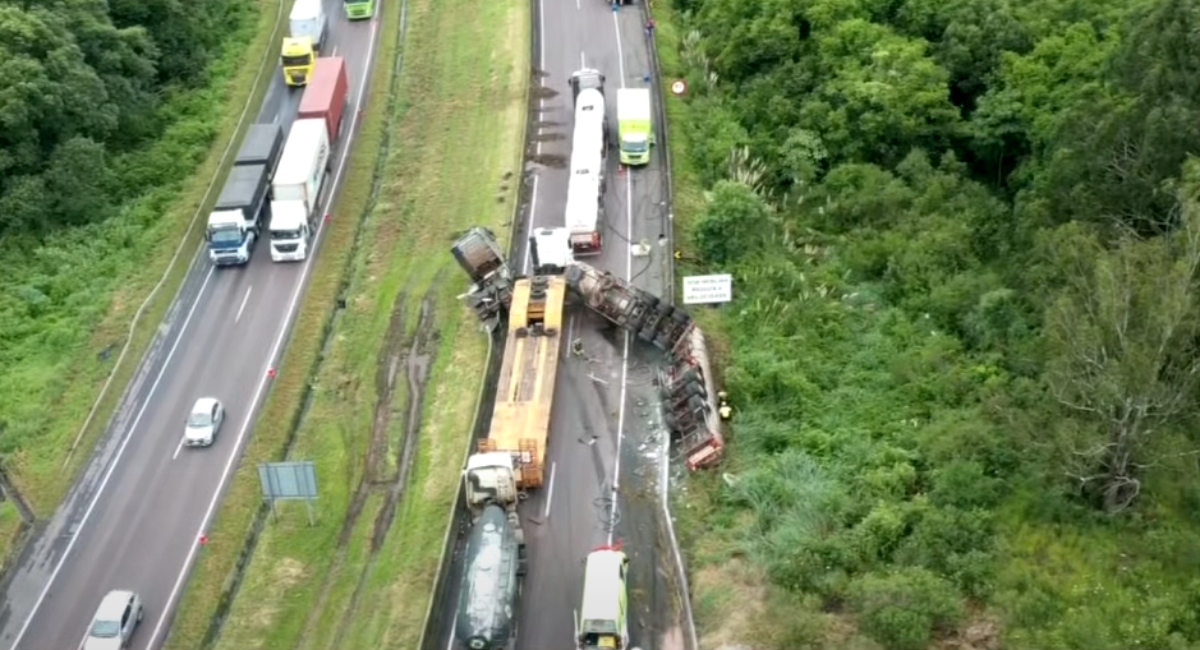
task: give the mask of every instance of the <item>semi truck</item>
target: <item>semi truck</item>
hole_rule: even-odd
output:
[[[335,143],[338,139],[345,108],[348,98],[348,85],[347,70],[344,57],[322,57],[317,59],[309,82],[303,93],[298,112],[298,119],[320,119],[325,123],[329,141]]]
[[[252,165],[263,165],[267,167],[270,176],[274,174],[283,146],[284,140],[282,127],[277,123],[262,123],[251,125],[247,131],[241,148],[235,160],[235,166]]]
[[[220,195],[208,219],[206,234],[211,262],[219,266],[248,264],[261,229],[264,209],[268,202],[270,168],[261,164],[234,165],[231,170]]]
[[[286,84],[291,87],[299,87],[307,84],[312,74],[318,52],[323,45],[328,29],[328,20],[321,0],[296,0],[289,16],[289,35],[283,39],[281,50],[281,64]]]
[[[655,141],[652,120],[651,97],[650,89],[644,88],[620,88],[617,95],[618,137],[621,164],[632,166],[640,166],[648,164],[650,157],[650,149]]]
[[[314,220],[321,193],[332,166],[332,148],[325,119],[302,119],[294,122],[284,147],[281,162],[272,182],[271,220],[269,228],[271,239],[271,256],[273,261],[300,261],[307,258],[315,227]]]
[[[343,0],[343,5],[346,17],[350,20],[357,20],[369,18],[374,15],[375,5],[375,0]]]
[[[603,76],[593,70],[585,69],[576,72],[571,76],[575,107],[575,115],[565,220],[570,236],[570,246],[576,256],[596,255],[602,251],[602,232],[605,158],[607,151],[607,128]]]
[[[520,589],[520,580],[527,572],[527,552],[516,505],[527,495],[518,488],[517,470],[512,454],[501,451],[480,453],[471,456],[463,473],[463,493],[471,518],[471,528],[465,549],[459,600],[454,629],[456,641],[469,650],[500,650],[511,646],[516,630],[516,610]]]

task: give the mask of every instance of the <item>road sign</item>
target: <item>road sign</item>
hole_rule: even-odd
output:
[[[675,80],[671,85],[671,91],[674,95],[679,96],[685,94],[687,89],[687,83],[683,80]]]
[[[272,512],[275,513],[275,502],[281,500],[303,500],[307,502],[310,526],[313,522],[312,501],[317,500],[318,494],[314,463],[310,461],[284,462],[258,464],[258,469],[264,498],[271,502]]]
[[[683,278],[683,304],[705,304],[724,303],[732,300],[732,277],[729,273],[700,276],[687,276]]]

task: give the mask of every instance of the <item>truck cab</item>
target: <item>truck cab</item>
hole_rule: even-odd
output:
[[[311,77],[316,60],[316,50],[312,39],[306,36],[284,38],[281,53],[281,64],[286,84],[290,87],[301,87],[306,85]]]
[[[517,489],[517,469],[511,453],[502,451],[476,453],[469,457],[466,468],[463,473],[464,488],[463,493],[469,508],[475,512],[489,504],[497,504],[503,506],[514,505],[525,495]]]
[[[222,266],[248,263],[258,234],[255,229],[246,227],[241,210],[223,210],[210,213],[205,237],[209,244],[209,258],[215,265]]]
[[[292,261],[303,261],[308,257],[313,231],[309,223],[307,207],[303,201],[294,200],[290,201],[277,201],[272,203],[272,212],[269,229],[271,243],[270,252],[273,262]]]
[[[346,17],[350,20],[368,19],[374,15],[374,10],[375,0],[343,0],[343,5]]]

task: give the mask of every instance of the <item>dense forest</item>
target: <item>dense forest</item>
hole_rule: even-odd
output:
[[[71,366],[109,305],[118,280],[146,262],[154,251],[173,248],[177,241],[163,241],[162,217],[179,198],[180,187],[207,153],[218,127],[234,65],[215,68],[230,46],[245,48],[259,12],[259,3],[234,0],[0,0],[0,259],[0,368],[0,450],[8,470],[21,463],[27,442],[45,435],[53,404],[76,369]]]
[[[923,649],[929,647],[1111,650],[1200,648],[1200,489],[1197,379],[1200,375],[1200,163],[1189,157],[1200,150],[1200,0],[672,0],[681,22],[680,58],[690,84],[685,118],[670,125],[687,144],[687,164],[707,189],[705,209],[688,227],[693,270],[733,272],[737,299],[713,318],[730,351],[724,381],[737,409],[725,476],[708,478],[706,519],[692,535],[700,564],[743,558],[761,573],[774,613],[757,628],[754,647]],[[700,598],[698,617],[708,632],[721,625],[722,610]]]

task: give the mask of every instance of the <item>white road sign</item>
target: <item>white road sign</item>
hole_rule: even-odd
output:
[[[683,304],[703,304],[724,303],[732,300],[732,277],[729,273],[700,276],[687,276],[683,278]]]
[[[678,80],[673,82],[671,86],[671,92],[676,95],[682,95],[686,92],[687,86],[686,82],[683,80]]]

